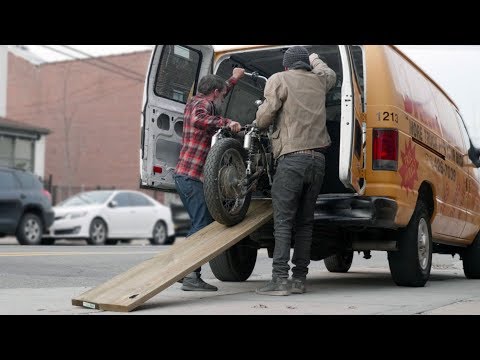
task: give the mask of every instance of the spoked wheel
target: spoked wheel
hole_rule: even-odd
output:
[[[246,170],[244,158],[246,157],[245,151],[239,141],[230,138],[219,140],[210,151],[207,158],[204,170],[204,189],[207,206],[213,218],[218,222],[228,226],[232,226],[238,224],[245,218],[251,199],[251,190],[246,194],[246,188],[243,183],[245,178]]]

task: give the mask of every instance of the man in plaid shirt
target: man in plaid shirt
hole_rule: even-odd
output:
[[[201,79],[198,90],[199,94],[194,97],[187,103],[184,115],[183,144],[176,170],[175,181],[177,191],[191,219],[192,225],[187,237],[195,233],[213,222],[205,201],[203,186],[203,170],[208,153],[210,149],[212,137],[218,128],[227,126],[235,133],[240,131],[241,125],[237,122],[218,115],[225,98],[235,85],[244,75],[244,69],[234,68],[232,77],[225,82],[222,78],[216,75],[208,75]],[[218,291],[217,287],[205,283],[201,278],[201,267],[193,272],[183,279],[182,291]]]

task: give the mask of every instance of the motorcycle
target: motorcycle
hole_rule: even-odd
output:
[[[248,210],[253,193],[261,198],[271,198],[270,190],[273,183],[273,177],[275,170],[275,161],[272,154],[271,128],[264,130],[259,129],[254,121],[243,128],[239,135],[232,133],[228,127],[221,127],[212,138],[211,148],[207,157],[204,169],[204,190],[206,203],[211,215],[217,222],[229,226],[235,225],[243,221]],[[267,78],[260,76],[256,73],[244,73],[255,81],[261,79],[266,82]],[[258,107],[263,103],[260,99],[254,103]]]

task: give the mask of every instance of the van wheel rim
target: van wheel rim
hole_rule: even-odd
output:
[[[428,227],[426,220],[422,217],[419,222],[417,239],[418,249],[418,258],[420,266],[423,270],[426,270],[428,265],[429,259],[430,245]]]

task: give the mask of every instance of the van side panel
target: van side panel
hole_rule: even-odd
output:
[[[469,149],[462,138],[461,128],[456,115],[456,106],[429,78],[391,46],[366,46],[367,96],[367,163],[366,172],[367,184],[366,195],[391,197],[398,202],[398,211],[395,224],[406,227],[415,208],[421,184],[429,186],[433,194],[432,236],[448,243],[463,245],[470,244],[479,229],[480,219],[478,215],[479,192],[478,169],[468,168],[469,160],[465,155]],[[398,171],[372,171],[373,137],[373,129],[398,129]],[[467,193],[477,201],[468,202],[466,198]]]

